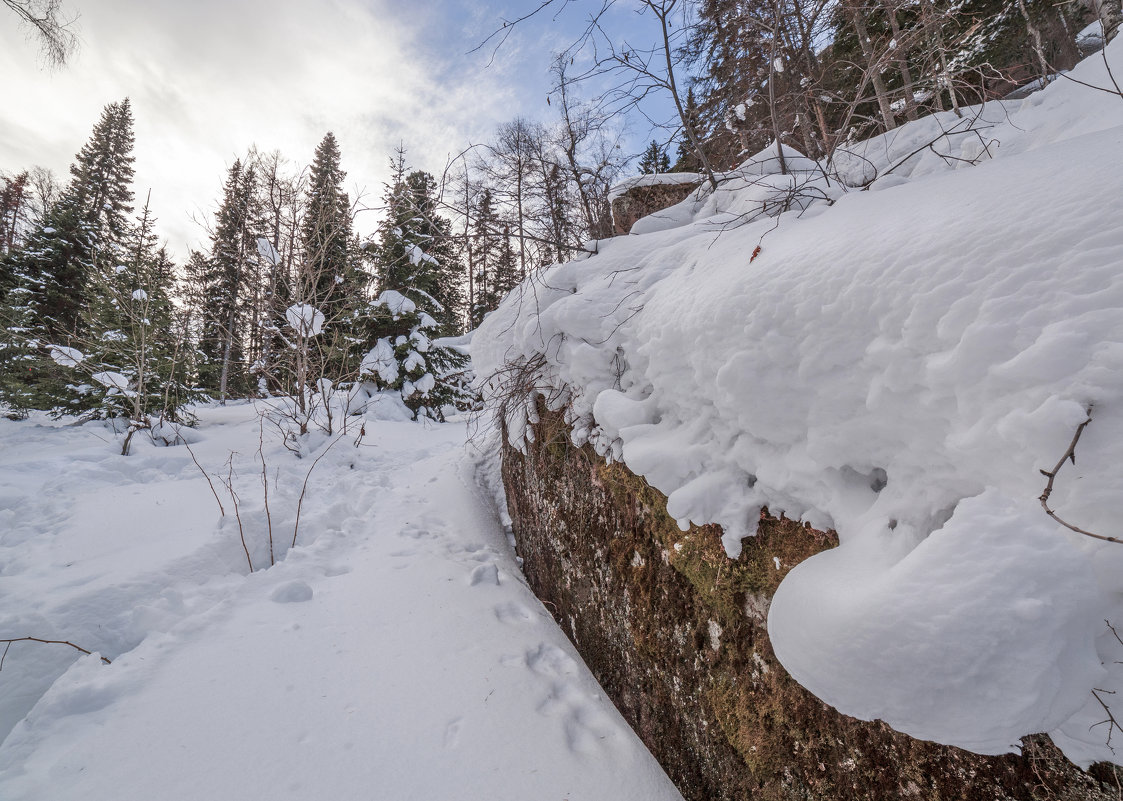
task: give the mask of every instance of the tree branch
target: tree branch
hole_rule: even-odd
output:
[[[1048,480],[1044,491],[1039,499],[1044,510],[1049,517],[1070,530],[1083,535],[1108,542],[1123,544],[1123,540],[1113,537],[1097,534],[1072,525],[1061,518],[1048,505],[1049,498],[1054,488],[1054,483],[1057,475],[1066,462],[1070,460],[1075,465],[1075,449],[1082,434],[1091,421],[1091,410],[1089,409],[1087,419],[1078,427],[1070,444],[1052,471],[1040,471]]]
[[[0,642],[8,644],[2,657],[0,657],[0,670],[2,670],[3,662],[6,657],[11,644],[15,642],[27,641],[45,644],[56,644],[65,645],[75,649],[87,655],[91,655],[92,652],[73,643],[68,641],[44,639],[31,636],[13,638],[0,638]],[[110,660],[104,656],[100,656],[101,661],[105,664],[111,664]]]

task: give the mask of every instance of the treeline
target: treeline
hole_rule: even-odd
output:
[[[519,118],[500,126],[492,142],[471,148],[439,176],[409,166],[404,148],[392,155],[390,177],[374,210],[347,195],[339,142],[328,132],[307,167],[252,149],[228,168],[206,243],[177,265],[154,233],[156,218],[148,199],[139,206],[133,190],[133,118],[129,100],[109,104],[75,160],[65,185],[41,168],[0,178],[0,405],[16,416],[33,409],[92,417],[128,418],[138,428],[183,418],[182,409],[194,400],[271,396],[293,397],[305,428],[333,394],[397,390],[413,413],[439,418],[450,405],[463,408],[473,402],[463,349],[450,339],[474,327],[529,273],[549,263],[570,258],[588,240],[609,234],[608,190],[624,162],[607,124],[561,91],[557,120],[552,126]],[[366,238],[355,233],[355,216],[364,210],[381,215],[376,233]]]
[[[1003,96],[1021,85],[1050,78],[1074,65],[1083,53],[1076,34],[1099,18],[1108,39],[1115,34],[1121,18],[1119,0],[1056,3],[1051,0],[840,0],[638,0],[636,4],[665,22],[666,42],[647,48],[616,48],[599,40],[597,71],[632,78],[627,90],[669,83],[654,68],[667,59],[684,75],[680,100],[684,112],[673,140],[658,147],[663,154],[677,148],[674,170],[728,169],[777,140],[817,159],[829,159],[839,148],[940,110],[960,113],[964,107]],[[603,33],[594,24],[593,37]]]

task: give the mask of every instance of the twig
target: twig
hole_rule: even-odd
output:
[[[68,641],[44,639],[30,636],[13,638],[2,638],[0,641],[7,644],[2,658],[0,656],[0,669],[2,669],[3,663],[11,644],[15,642],[26,641],[48,644],[59,644],[68,646],[88,655],[92,655],[92,652],[73,643]],[[104,656],[100,656],[101,661],[106,664],[111,664],[110,660]]]
[[[1068,447],[1052,471],[1040,471],[1048,480],[1044,491],[1039,499],[1044,510],[1048,516],[1070,530],[1080,534],[1104,541],[1123,544],[1123,540],[1113,537],[1093,533],[1073,525],[1060,518],[1048,505],[1048,500],[1053,490],[1055,478],[1067,460],[1070,460],[1075,464],[1075,448],[1083,432],[1091,421],[1091,412],[1089,408],[1087,418],[1077,429],[1073,438]]]
[[[193,461],[204,476],[220,508],[221,516],[225,518],[225,511],[222,503],[213,485],[213,483],[208,473],[202,466],[196,457],[185,438],[184,444]]]
[[[1109,621],[1105,619],[1105,623],[1119,644],[1123,647],[1123,638],[1121,638],[1118,632],[1113,625]]]
[[[243,524],[241,519],[238,501],[238,497],[233,487],[233,453],[231,453],[230,461],[228,462],[229,470],[226,487],[231,497],[241,540],[245,553],[251,574],[255,570],[246,543]]]
[[[314,461],[306,474],[298,501],[293,537],[291,547],[295,547],[298,535],[302,506],[311,474],[321,459],[330,451],[332,447],[342,439],[345,434],[340,434],[336,439],[332,441]]]
[[[275,564],[273,537],[270,507],[269,502],[267,468],[263,450],[263,419],[259,416],[259,441],[258,456],[262,465],[262,479],[264,491],[264,505],[267,521],[270,561],[271,566]]]
[[[1111,737],[1115,730],[1123,731],[1120,727],[1111,710],[1104,700],[1100,697],[1099,693],[1111,694],[1115,694],[1115,691],[1104,690],[1099,688],[1094,688],[1091,692],[1094,697],[1104,710],[1108,717],[1104,720],[1089,726],[1089,731],[1097,726],[1107,724],[1109,726],[1107,738],[1105,744],[1114,755],[1115,750],[1110,744]]]

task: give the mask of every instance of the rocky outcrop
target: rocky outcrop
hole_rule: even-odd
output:
[[[692,180],[688,182],[660,183],[644,184],[632,186],[611,200],[611,209],[615,235],[628,234],[635,222],[641,218],[681,202],[700,186],[700,180]],[[678,178],[677,173],[671,175]]]
[[[815,531],[792,521],[763,516],[759,536],[749,539],[737,561],[726,558],[717,526],[693,527],[684,533],[666,513],[664,497],[620,464],[608,465],[589,448],[573,447],[561,415],[543,411],[525,455],[507,447],[503,455],[503,475],[517,546],[529,583],[568,634],[613,701],[688,799],[870,799],[1117,799],[1116,779],[1110,768],[1086,773],[1069,764],[1045,736],[1026,738],[1022,756],[984,757],[910,738],[883,725],[848,718],[817,700],[789,677],[774,656],[766,632],[766,615],[772,595],[786,573],[803,559],[837,543],[832,534]]]

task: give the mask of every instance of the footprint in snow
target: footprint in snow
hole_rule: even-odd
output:
[[[469,582],[470,586],[485,585],[489,585],[500,586],[498,567],[493,563],[479,565],[471,572]]]
[[[537,648],[527,651],[525,655],[525,664],[534,672],[540,675],[554,677],[577,674],[577,662],[563,650],[548,643],[542,643]]]
[[[559,682],[550,682],[548,693],[537,708],[538,713],[546,717],[557,719],[561,722],[567,746],[574,753],[591,754],[611,743],[619,732],[618,725],[583,692],[569,683]]]
[[[306,582],[298,580],[281,585],[274,590],[270,597],[272,601],[279,603],[292,603],[305,602],[311,600],[313,596],[313,590]]]
[[[512,602],[508,602],[495,606],[494,613],[498,621],[507,624],[529,623],[533,621],[533,615],[529,609],[522,605]]]
[[[411,527],[406,527],[401,530],[399,534],[404,537],[417,540],[427,538],[432,536],[431,532],[427,529]]]
[[[458,745],[461,731],[463,727],[463,718],[457,717],[447,724],[444,734],[443,744],[446,749],[456,748]]]

